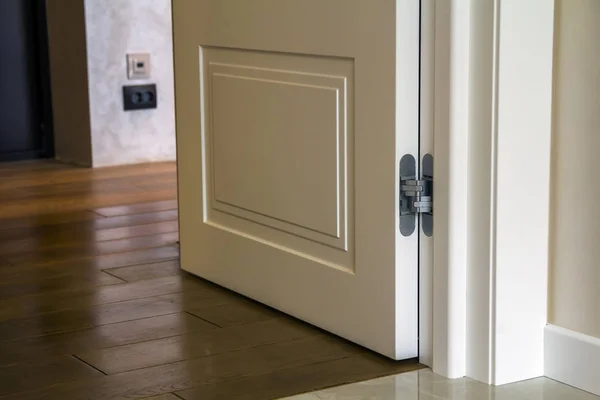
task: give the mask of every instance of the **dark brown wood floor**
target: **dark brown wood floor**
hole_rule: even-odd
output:
[[[272,399],[337,385],[420,368],[416,362],[395,363],[179,270],[177,233],[176,172],[174,164],[154,164],[92,170],[75,168],[55,163],[36,163],[0,164],[0,399],[135,399],[139,398],[172,399]]]

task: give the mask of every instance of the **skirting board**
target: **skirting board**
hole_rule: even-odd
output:
[[[545,375],[550,378],[600,396],[600,339],[586,335],[553,325],[548,325],[545,329]]]

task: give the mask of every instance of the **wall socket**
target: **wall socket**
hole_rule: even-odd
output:
[[[151,70],[150,57],[149,53],[137,53],[133,54],[127,54],[127,75],[129,80],[145,79],[149,79],[151,75]]]
[[[123,92],[124,110],[127,111],[147,109],[153,109],[157,108],[157,90],[155,84],[148,84],[150,85],[145,85],[123,86]]]

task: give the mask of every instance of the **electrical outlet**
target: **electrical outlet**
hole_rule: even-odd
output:
[[[143,85],[123,86],[124,111],[129,111],[147,109],[153,109],[157,108],[157,90],[155,84],[151,84],[147,85]]]

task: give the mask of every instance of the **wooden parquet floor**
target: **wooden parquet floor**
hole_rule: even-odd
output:
[[[55,400],[114,399],[273,399],[342,384],[422,368],[415,361],[393,362],[229,291],[180,271],[179,262],[175,164],[165,163],[98,169],[81,169],[50,162],[0,164],[0,399],[50,399]]]

